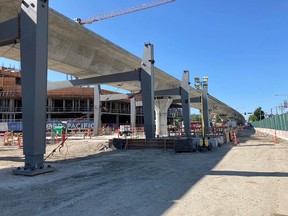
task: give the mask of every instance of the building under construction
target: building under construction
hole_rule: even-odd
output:
[[[93,118],[94,111],[93,94],[93,87],[73,87],[64,89],[48,91],[47,100],[47,121],[57,120],[66,121],[66,120],[83,119],[88,119]],[[20,71],[12,68],[0,67],[0,118],[2,122],[12,122],[22,120],[21,74]],[[123,100],[119,101],[102,101],[101,112],[102,112],[101,121],[104,125],[106,123],[119,124],[130,121],[130,104],[129,100]],[[137,107],[137,124],[143,124],[143,113],[141,107]],[[101,90],[101,94],[118,94],[115,92],[105,90]]]
[[[48,91],[47,100],[47,121],[60,121],[83,120],[92,120],[94,116],[94,88],[88,86],[75,87],[57,90]],[[21,71],[2,66],[0,69],[0,122],[13,122],[22,120]],[[116,128],[121,124],[125,124],[130,121],[130,103],[129,99],[119,100],[111,101],[109,100],[101,102],[101,124]],[[168,122],[175,125],[175,119],[181,119],[182,114],[181,110],[172,105],[168,113]],[[136,108],[136,127],[143,127],[143,110],[141,106]],[[101,94],[120,94],[116,92],[105,90],[101,90]]]

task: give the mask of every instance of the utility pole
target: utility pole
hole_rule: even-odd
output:
[[[284,110],[282,109],[288,108],[288,94],[276,94],[273,96],[282,96],[287,97],[287,100],[284,100],[284,103],[283,107],[281,102],[281,109],[280,107],[281,113],[282,115]],[[277,108],[276,109],[277,111]],[[277,113],[278,115],[278,112]]]

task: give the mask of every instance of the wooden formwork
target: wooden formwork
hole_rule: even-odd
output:
[[[174,149],[174,140],[172,139],[126,139],[125,148],[128,149],[138,149],[147,148],[154,149],[152,148],[159,149]]]
[[[115,139],[109,140],[109,142],[110,146],[114,146],[117,149],[171,149],[175,150],[175,147],[178,143],[179,145],[179,139],[170,139],[164,138],[166,139],[157,138],[159,139]]]

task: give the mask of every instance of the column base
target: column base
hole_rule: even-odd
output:
[[[18,167],[18,168],[13,170],[12,173],[15,175],[32,176],[43,174],[55,171],[56,169],[52,167],[49,164],[46,168],[45,165],[43,168],[35,169],[22,167]]]

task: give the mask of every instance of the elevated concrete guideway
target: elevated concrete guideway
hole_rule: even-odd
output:
[[[141,59],[106,39],[75,22],[54,10],[50,8],[49,13],[49,28],[48,61],[48,68],[60,72],[74,76],[80,79],[124,72],[133,70],[140,67],[141,63]],[[209,98],[209,109],[225,118],[229,116],[244,122],[244,117],[238,112],[224,103],[210,95]],[[154,86],[155,90],[171,89],[180,86],[181,82],[177,79],[166,73],[158,68],[155,68],[155,75]],[[11,2],[13,2],[20,12],[20,0],[14,0],[8,1],[4,0],[0,0],[0,23],[17,16],[17,12],[14,6]],[[139,82],[127,82],[123,83],[117,83],[111,84],[129,91],[136,92],[140,90],[140,86]],[[3,56],[6,58],[20,61],[20,44],[18,43],[8,52]],[[201,92],[191,87],[190,92],[191,97],[195,97],[200,96]],[[4,46],[0,48],[0,53],[4,53],[10,46]],[[200,104],[191,103],[193,108],[200,109]],[[157,52],[155,58],[157,63]]]

